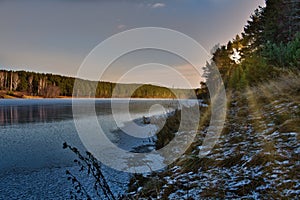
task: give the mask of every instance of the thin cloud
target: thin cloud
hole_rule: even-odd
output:
[[[152,8],[162,8],[166,6],[166,4],[162,3],[154,3],[156,4],[152,4],[151,7]]]

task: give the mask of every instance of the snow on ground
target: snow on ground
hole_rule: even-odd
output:
[[[274,121],[276,114],[283,114],[290,113],[289,117],[293,116],[293,112],[296,105],[292,103],[280,102],[275,102],[276,106],[268,106],[260,108],[260,113],[256,111],[249,111],[249,105],[245,104],[241,106],[233,102],[228,112],[229,114],[226,124],[227,130],[219,139],[213,150],[205,158],[197,158],[198,151],[202,149],[201,142],[207,133],[205,128],[198,135],[198,141],[193,147],[192,154],[186,155],[179,160],[176,165],[165,171],[146,176],[151,184],[156,177],[160,182],[152,187],[159,187],[156,192],[150,190],[147,182],[139,188],[140,192],[133,192],[131,196],[141,198],[145,194],[155,199],[201,199],[205,198],[236,199],[280,199],[284,198],[291,199],[296,199],[300,197],[300,159],[299,155],[300,149],[300,132],[284,132],[280,131]]]

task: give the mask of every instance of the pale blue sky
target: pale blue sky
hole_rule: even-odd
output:
[[[133,28],[144,27],[162,27],[177,30],[193,38],[198,42],[208,51],[217,43],[225,43],[243,30],[244,26],[250,15],[259,5],[264,6],[264,0],[167,0],[163,1],[145,0],[25,0],[0,0],[0,67],[8,69],[18,69],[74,76],[83,60],[90,51],[102,41],[116,33]],[[198,74],[194,74],[193,70],[174,56],[165,54],[158,55],[155,61],[172,66],[176,69],[180,69],[190,80],[193,87],[197,87],[201,78]],[[115,80],[117,69],[131,65],[151,62],[149,52],[143,52],[117,61],[110,74],[105,75],[105,80]],[[148,77],[153,76],[154,81],[159,73],[159,79],[168,79],[166,84],[170,86],[181,87],[180,83],[162,69],[160,73],[159,65],[150,70],[144,70]],[[139,75],[134,73],[131,77],[127,77],[126,82],[143,82]],[[140,69],[138,73],[144,73]]]

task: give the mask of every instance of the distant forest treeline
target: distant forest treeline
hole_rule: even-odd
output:
[[[203,91],[200,89],[172,89],[153,85],[127,84],[119,84],[108,82],[99,82],[80,79],[76,79],[73,77],[68,77],[59,75],[39,73],[23,71],[16,71],[0,70],[0,90],[5,90],[9,92],[15,92],[13,91],[23,92],[31,96],[40,96],[50,98],[61,96],[89,97],[94,96],[98,98],[109,98],[114,97],[119,98],[123,97],[144,98],[195,98],[195,96],[199,97]],[[74,84],[76,85],[74,90]]]

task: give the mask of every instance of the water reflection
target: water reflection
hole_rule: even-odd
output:
[[[17,104],[3,105],[0,106],[0,124],[1,126],[17,124],[22,123],[28,123],[45,122],[58,121],[68,119],[72,119],[72,105],[70,101],[69,103],[65,103],[57,104],[56,103],[48,104],[43,105],[43,104],[38,105],[34,104],[20,105]]]
[[[73,119],[72,108],[72,99],[33,99],[29,100],[19,99],[15,99],[13,100],[0,100],[0,126],[15,125],[13,124],[27,123],[52,122]],[[170,109],[170,104],[172,104],[171,108],[177,107],[176,103],[170,103],[172,101],[162,100],[150,100],[144,101],[134,100],[130,100],[129,110],[131,114],[138,113],[147,112],[151,106],[158,103],[163,105],[166,110]],[[100,99],[95,101],[95,108],[97,115],[111,115],[111,99]],[[118,105],[120,102],[120,107],[117,106],[117,112],[120,113],[124,112],[124,106],[122,106],[124,100],[112,100]],[[86,100],[75,100],[81,103],[83,109],[81,114],[84,116],[92,114],[86,112],[84,108],[85,102],[90,100],[84,99]]]

